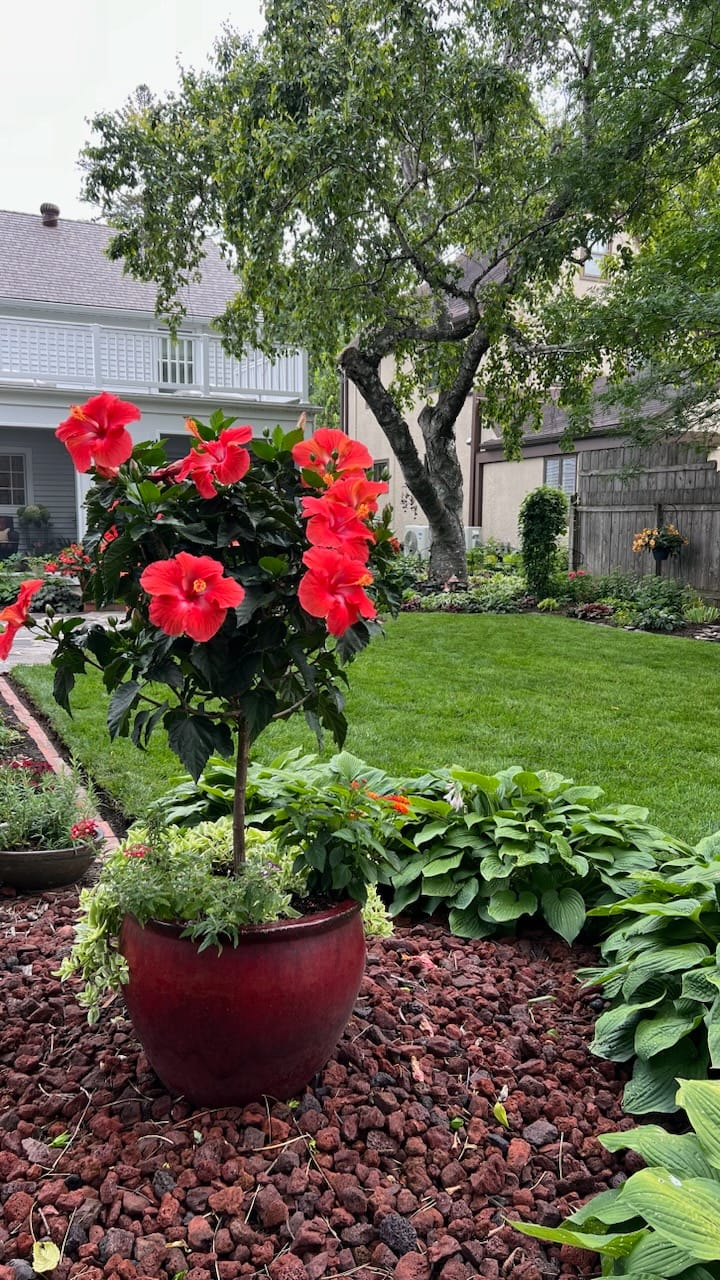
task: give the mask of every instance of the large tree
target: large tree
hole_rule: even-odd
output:
[[[709,0],[685,0],[669,11],[666,0],[361,0],[267,0],[265,32],[255,41],[227,32],[218,40],[210,71],[184,71],[177,92],[159,100],[141,89],[122,110],[95,117],[95,139],[85,153],[86,195],[118,229],[111,249],[141,278],[159,282],[159,314],[179,321],[178,287],[199,267],[207,234],[217,239],[238,275],[238,294],[219,323],[228,347],[305,345],[317,367],[334,360],[362,394],[381,426],[432,532],[431,573],[439,579],[465,575],[461,476],[454,425],[469,393],[480,385],[512,438],[520,429],[518,385],[544,394],[558,347],[529,325],[538,303],[575,271],[593,244],[648,216],[674,183],[707,163],[713,131],[718,50]],[[419,401],[423,450],[417,449],[409,424],[409,409]]]

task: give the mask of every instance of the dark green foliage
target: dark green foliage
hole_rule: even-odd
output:
[[[522,555],[528,591],[538,599],[545,599],[551,592],[558,538],[567,528],[568,504],[567,497],[560,490],[545,486],[541,486],[526,496],[520,507],[519,522]]]
[[[613,1003],[597,1022],[592,1049],[597,1055],[621,1061],[636,1059],[633,1076],[625,1091],[624,1107],[635,1114],[675,1110],[673,1081],[676,1075],[705,1075],[708,1066],[720,1069],[720,960],[717,953],[720,940],[720,835],[703,839],[692,854],[668,860],[656,872],[634,873],[619,887],[620,901],[597,906],[590,914],[609,920],[614,928],[601,946],[604,966],[580,971],[581,980],[598,986]]]
[[[413,778],[396,779],[345,752],[327,762],[293,752],[268,766],[251,765],[248,780],[248,806],[255,823],[267,824],[285,841],[302,844],[309,863],[324,871],[339,838],[343,843],[343,863],[352,869],[357,856],[380,858],[377,874],[367,867],[362,874],[371,881],[376,875],[391,888],[394,914],[414,905],[431,914],[440,907],[448,910],[451,930],[459,936],[483,937],[512,927],[521,916],[541,915],[552,930],[571,942],[585,923],[586,905],[619,894],[629,875],[652,870],[665,859],[690,848],[647,822],[647,811],[635,806],[605,805],[600,787],[580,787],[556,774],[526,772],[515,766],[492,777],[455,768],[435,771]],[[156,806],[164,820],[190,824],[229,809],[232,799],[233,771],[215,759],[197,785],[186,779]]]

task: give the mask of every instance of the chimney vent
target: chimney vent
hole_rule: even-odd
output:
[[[53,203],[44,203],[40,206],[40,210],[42,221],[42,225],[48,227],[57,227],[60,211],[59,207]]]

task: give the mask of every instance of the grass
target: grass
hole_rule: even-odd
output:
[[[348,750],[398,775],[455,763],[489,772],[516,763],[531,769],[552,769],[583,783],[600,783],[611,800],[646,805],[657,824],[691,841],[720,827],[720,729],[713,693],[717,683],[718,655],[714,644],[610,629],[552,616],[528,615],[430,615],[402,615],[356,662],[350,671]],[[145,757],[126,740],[108,744],[104,723],[104,696],[98,679],[79,681],[73,721],[53,703],[49,668],[17,667],[14,674],[98,784],[113,795],[128,815],[142,815],[149,799],[161,793],[180,768],[159,734]],[[266,759],[299,742],[314,750],[315,742],[302,720],[266,730],[256,747],[255,756]]]

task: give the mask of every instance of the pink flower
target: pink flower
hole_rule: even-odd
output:
[[[124,851],[124,856],[132,858],[144,858],[150,851],[150,847],[146,844],[139,843],[128,847]]]
[[[133,447],[132,436],[124,429],[128,423],[140,419],[140,410],[134,405],[106,392],[102,392],[97,396],[90,398],[84,406],[71,405],[69,418],[59,425],[55,433],[58,439],[69,449],[76,470],[86,473],[94,463],[102,477],[112,477],[118,467],[130,457]]]
[[[100,831],[98,825],[93,819],[83,819],[74,824],[70,830],[71,840],[95,841],[100,837]]]
[[[373,463],[372,457],[364,445],[357,441],[351,440],[343,431],[322,427],[317,430],[312,437],[295,445],[292,450],[293,459],[301,469],[313,471],[320,475],[328,484],[338,476],[356,473],[364,473]]]
[[[250,455],[243,446],[253,438],[252,426],[231,427],[221,431],[216,440],[207,441],[203,440],[194,421],[188,417],[185,424],[188,430],[196,437],[198,444],[181,462],[177,472],[178,481],[191,478],[202,497],[210,499],[217,495],[216,484],[228,485],[236,483],[243,478],[250,466]]]
[[[17,599],[14,604],[8,606],[0,612],[0,622],[4,622],[8,625],[0,635],[0,659],[5,660],[9,655],[16,632],[25,624],[29,615],[30,600],[35,593],[43,584],[43,579],[32,579],[26,581],[21,585]]]
[[[571,580],[575,579],[577,575],[576,572],[572,571],[568,573],[568,579]]]
[[[350,559],[339,550],[323,547],[313,547],[302,557],[309,571],[300,582],[298,596],[302,608],[312,616],[325,618],[330,634],[340,637],[361,617],[373,618],[377,615],[374,605],[363,589],[373,581],[371,574],[362,560]]]
[[[149,612],[150,620],[168,635],[186,634],[195,641],[203,642],[212,638],[223,624],[228,610],[240,604],[245,594],[243,587],[234,580],[223,576],[223,565],[209,556],[199,557],[180,551],[176,557],[151,563],[144,571],[140,579],[141,587],[152,597]]]

